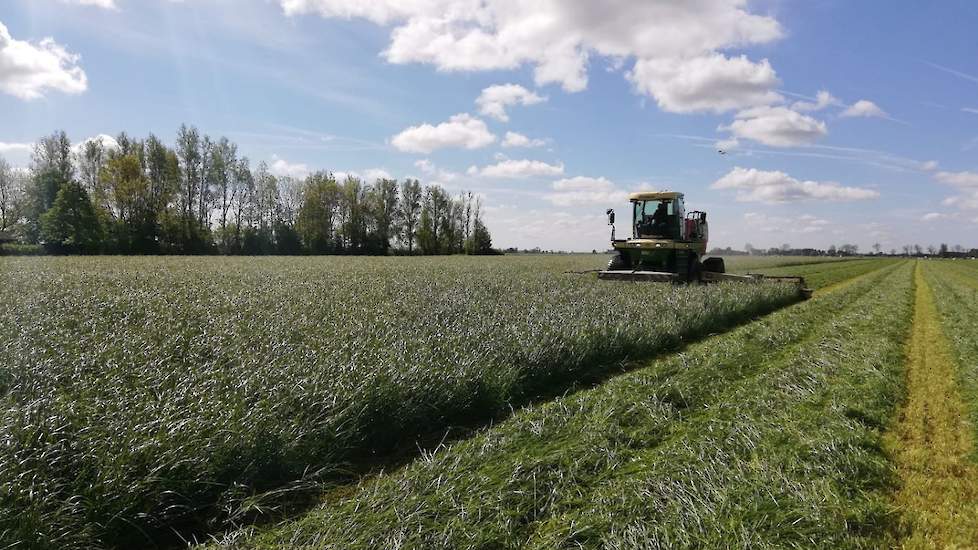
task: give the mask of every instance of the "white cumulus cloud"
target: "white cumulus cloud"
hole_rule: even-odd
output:
[[[978,172],[965,171],[957,172],[939,171],[932,176],[939,182],[959,188],[960,194],[943,199],[943,204],[947,206],[954,206],[961,210],[978,210]]]
[[[748,212],[743,215],[744,222],[753,229],[760,231],[772,233],[817,233],[822,231],[829,225],[829,221],[809,214],[791,218],[767,215],[762,213]]]
[[[6,26],[0,23],[0,91],[25,100],[42,98],[47,91],[52,90],[73,94],[84,92],[87,88],[87,76],[78,64],[80,57],[69,52],[51,38],[45,38],[36,44],[12,38]]]
[[[729,130],[735,137],[749,139],[767,145],[777,147],[790,147],[810,145],[828,133],[826,125],[821,121],[782,106],[765,106],[744,110],[737,113],[736,118],[729,126],[721,126],[720,130]]]
[[[654,97],[660,108],[666,111],[679,113],[702,112],[721,112],[774,103],[783,99],[773,90],[781,83],[767,59],[755,63],[743,56],[730,58],[718,53],[688,59],[646,59],[637,61],[628,76],[640,91]]]
[[[306,163],[291,163],[275,155],[273,155],[269,170],[273,175],[281,177],[286,176],[304,178],[309,175],[311,171]]]
[[[370,168],[362,171],[362,179],[369,183],[372,183],[380,179],[394,179],[391,173],[382,168]]]
[[[424,173],[430,179],[429,183],[445,187],[460,177],[458,173],[440,168],[428,159],[420,159],[413,164]]]
[[[114,0],[61,0],[63,3],[80,5],[85,6],[91,6],[106,9],[117,10],[118,8]]]
[[[522,86],[514,84],[505,84],[501,85],[494,85],[483,89],[476,101],[481,114],[495,118],[506,123],[509,119],[506,108],[513,105],[520,105],[527,106],[536,104],[546,101],[545,97],[540,96]]]
[[[447,121],[437,125],[425,124],[409,127],[392,138],[391,143],[394,147],[401,151],[427,154],[438,149],[447,148],[455,148],[476,149],[484,147],[496,141],[496,136],[489,131],[484,121],[463,113],[453,116]]]
[[[389,45],[382,55],[391,63],[429,63],[445,71],[515,69],[525,65],[533,67],[536,85],[557,83],[569,92],[586,88],[588,61],[595,54],[616,59],[695,59],[724,49],[771,42],[784,35],[780,24],[772,17],[750,13],[746,0],[619,0],[604,2],[577,0],[518,2],[511,0],[375,0],[368,2],[353,0],[279,0],[286,13],[292,15],[311,13],[325,17],[366,19],[377,24],[393,26]]]
[[[506,148],[515,148],[519,147],[528,148],[540,147],[546,144],[546,140],[531,138],[517,132],[507,131],[501,145]]]
[[[799,111],[819,111],[831,106],[837,106],[842,105],[842,102],[833,96],[832,94],[825,90],[821,90],[816,95],[815,102],[798,101],[791,105],[792,110]]]
[[[9,153],[29,153],[33,151],[34,143],[18,143],[14,142],[10,143],[4,142],[0,142],[0,154]]]
[[[960,187],[974,187],[978,188],[978,172],[965,171],[959,172],[952,172],[942,171],[935,174],[934,176],[939,182]]]
[[[563,175],[564,171],[564,164],[549,164],[542,161],[522,159],[518,160],[507,159],[499,161],[495,164],[486,166],[479,170],[473,167],[468,170],[469,175],[479,174],[487,177],[508,178],[550,177]]]
[[[361,171],[340,171],[332,173],[333,177],[337,182],[342,183],[349,178],[354,178],[359,180],[365,184],[372,184],[381,179],[395,179],[388,171],[382,168],[369,168]]]
[[[554,205],[567,207],[572,206],[598,206],[605,207],[627,202],[628,193],[620,189],[611,181],[603,177],[593,177],[577,176],[558,180],[552,184],[553,193],[548,194],[544,197]]]
[[[844,110],[840,116],[845,117],[871,117],[888,118],[888,114],[874,103],[867,100],[859,100]]]
[[[781,171],[766,171],[736,167],[712,184],[710,188],[720,190],[735,190],[737,201],[776,203],[812,200],[831,201],[851,201],[877,198],[880,193],[871,189],[843,186],[835,182],[801,181]]]
[[[76,154],[83,154],[84,150],[88,143],[95,142],[101,142],[104,151],[114,150],[118,149],[119,145],[116,139],[112,136],[105,134],[98,134],[98,135],[90,137],[76,143],[71,147],[71,151]]]
[[[607,191],[615,189],[615,184],[609,180],[603,177],[598,178],[582,176],[574,176],[576,177],[562,179],[557,181],[552,184],[553,189],[559,191]]]

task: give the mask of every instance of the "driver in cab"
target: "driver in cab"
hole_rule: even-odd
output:
[[[644,216],[643,222],[639,228],[641,234],[646,235],[666,236],[668,232],[668,206],[666,202],[660,202],[654,213],[650,216]]]

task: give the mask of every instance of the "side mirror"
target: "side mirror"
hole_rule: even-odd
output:
[[[608,224],[612,226],[615,222],[615,214],[613,209],[608,209],[606,212],[608,219]]]

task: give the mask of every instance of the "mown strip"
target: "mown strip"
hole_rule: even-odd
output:
[[[885,268],[827,296],[780,311],[590,390],[518,412],[508,421],[391,474],[365,481],[354,494],[328,500],[316,512],[257,536],[241,530],[224,541],[240,547],[377,548],[615,548],[854,546],[879,544],[888,534],[890,469],[880,445],[880,433],[899,398],[903,340],[911,315],[910,268],[905,265]]]
[[[961,548],[978,546],[978,525],[974,520],[978,515],[978,466],[969,460],[974,441],[965,406],[956,387],[957,371],[951,348],[942,330],[932,291],[922,273],[922,268],[918,263],[914,277],[916,287],[913,324],[907,347],[907,397],[896,424],[886,437],[887,446],[894,457],[901,485],[894,495],[894,501],[901,513],[904,538],[900,545],[906,548]]]
[[[978,261],[949,260],[945,261],[930,260],[922,263],[924,275],[933,292],[933,298],[941,317],[943,330],[952,347],[958,370],[957,381],[959,390],[966,405],[975,440],[978,441],[978,340],[975,329],[978,325]],[[978,448],[972,453],[972,460],[978,463]]]

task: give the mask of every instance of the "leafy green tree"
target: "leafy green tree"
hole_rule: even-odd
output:
[[[274,228],[274,232],[275,252],[280,255],[297,255],[302,253],[302,242],[294,226],[283,222],[277,224]]]
[[[103,236],[99,218],[83,186],[77,182],[71,181],[61,186],[53,206],[41,216],[41,235],[45,245],[53,252],[74,254],[98,252]]]
[[[160,214],[158,231],[160,252],[167,254],[179,254],[184,255],[207,254],[216,252],[210,230],[200,226],[193,214],[189,217],[177,210],[167,209]]]
[[[367,240],[366,192],[363,183],[359,178],[352,176],[347,176],[341,187],[339,208],[341,222],[340,229],[340,234],[343,251],[357,254],[364,253]]]
[[[62,130],[49,136],[39,139],[35,145],[32,157],[31,176],[27,186],[23,212],[26,222],[24,226],[24,235],[28,242],[37,243],[41,237],[41,216],[52,207],[60,188],[73,178],[74,170],[71,160],[70,142]]]
[[[64,131],[57,131],[51,135],[38,140],[34,147],[32,158],[33,168],[35,172],[51,171],[56,172],[60,181],[65,182],[72,180],[74,176],[74,166],[72,162],[71,144]],[[55,200],[52,196],[51,203]],[[54,195],[58,194],[56,189]]]
[[[307,178],[302,206],[299,211],[296,226],[297,232],[307,249],[313,253],[327,253],[336,251],[335,225],[341,190],[331,173],[325,172],[317,172]]]
[[[41,238],[41,216],[52,207],[59,191],[68,182],[58,170],[52,168],[32,169],[26,193],[24,213],[26,221],[24,229],[24,233],[27,240],[32,243],[38,243]]]
[[[374,225],[373,232],[379,248],[378,252],[385,254],[389,251],[392,237],[394,233],[398,207],[398,186],[396,180],[383,178],[377,180],[368,193],[368,207]]]
[[[424,205],[421,209],[420,219],[418,223],[417,238],[418,246],[422,254],[427,255],[433,255],[438,253],[438,243],[436,229],[436,220],[432,217],[431,209]]]
[[[145,157],[146,173],[150,187],[150,203],[153,209],[158,212],[167,207],[179,191],[180,181],[180,171],[179,160],[175,152],[171,150],[154,135],[150,134],[145,143]]]
[[[490,233],[482,221],[480,212],[481,208],[481,204],[476,201],[472,231],[470,237],[466,240],[465,247],[466,254],[477,255],[494,254],[495,252],[492,247],[492,242]]]

